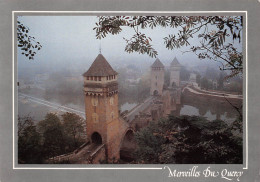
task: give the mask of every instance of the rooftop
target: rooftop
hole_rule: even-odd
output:
[[[159,67],[164,68],[164,66],[161,61],[157,58],[154,63],[153,63],[151,67]]]
[[[117,75],[118,73],[114,70],[113,69],[111,66],[102,54],[99,54],[94,61],[88,70],[89,71],[87,71],[82,75],[86,77],[87,76],[102,76]]]
[[[181,65],[177,59],[176,56],[171,63],[171,66],[181,66]]]

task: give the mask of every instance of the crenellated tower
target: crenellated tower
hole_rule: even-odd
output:
[[[153,64],[152,63],[151,70],[151,86],[150,95],[162,95],[163,88],[164,82],[164,66],[158,58],[157,58]]]
[[[102,54],[99,54],[94,61],[88,70],[88,71],[83,74],[84,78],[85,107],[87,133],[88,139],[90,139],[92,143],[101,144],[106,144],[106,149],[107,153],[108,161],[119,160],[119,147],[120,143],[118,139],[117,141],[119,130],[119,120],[118,97],[118,73],[115,71],[113,69]]]
[[[181,65],[177,59],[176,56],[171,63],[170,68],[170,86],[173,87],[179,87],[180,85],[180,73]]]

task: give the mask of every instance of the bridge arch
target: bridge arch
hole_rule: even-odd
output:
[[[102,136],[97,132],[93,132],[91,136],[91,142],[97,144],[102,144]]]
[[[153,93],[154,96],[157,96],[159,94],[157,90],[154,90]]]
[[[136,143],[135,141],[134,134],[135,132],[133,128],[128,128],[124,133],[121,141],[120,148],[120,159],[125,161],[127,162],[131,162],[133,159],[133,155],[132,155],[136,147]]]
[[[173,81],[171,85],[173,87],[177,87],[177,86],[176,82]]]

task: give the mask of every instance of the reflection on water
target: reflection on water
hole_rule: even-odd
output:
[[[238,115],[238,113],[233,106],[226,101],[221,101],[207,98],[195,97],[190,97],[186,95],[184,96],[186,97],[182,97],[182,105],[180,106],[179,113],[181,115],[191,115],[202,116],[206,118],[211,121],[217,119],[223,120],[227,122],[228,123],[230,123],[235,120]],[[239,107],[242,105],[242,99],[240,103],[240,101],[236,103],[236,106]]]
[[[213,113],[209,110],[203,115],[202,115],[199,113],[199,109],[196,107],[188,105],[183,105],[180,110],[180,115],[191,115],[202,116],[204,117],[211,121],[218,119],[224,120],[225,121],[229,123],[233,121],[236,117],[236,113],[232,114],[228,114],[227,112],[222,113],[224,114],[217,113]]]
[[[186,97],[182,97],[182,104],[177,108],[176,115],[193,115],[206,117],[208,120],[212,120],[219,119],[226,121],[227,123],[231,123],[237,117],[238,113],[230,104],[225,101],[220,101],[194,97],[184,96]],[[85,108],[84,103],[84,95],[75,96],[71,96],[54,94],[46,96],[46,93],[35,92],[37,93],[25,93],[31,95],[44,100],[62,105],[63,106],[67,106],[74,109],[84,112]],[[44,116],[49,112],[55,112],[59,114],[63,114],[59,110],[43,105],[33,102],[31,102],[25,99],[19,99],[18,104],[18,114],[21,116],[25,116],[29,114],[37,121],[44,119]],[[121,112],[127,110],[129,111],[135,107],[138,103],[133,100],[120,97],[119,100],[119,105]],[[242,100],[241,102],[240,106],[242,104]]]

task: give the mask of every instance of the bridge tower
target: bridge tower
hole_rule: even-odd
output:
[[[180,73],[181,65],[177,59],[176,56],[171,63],[170,68],[170,86],[173,87],[179,87],[180,85]]]
[[[151,82],[150,95],[162,95],[163,88],[164,82],[164,66],[158,58],[157,58],[153,64],[152,63],[151,70]]]
[[[102,54],[99,54],[94,61],[88,70],[88,71],[83,74],[84,78],[85,107],[86,118],[87,136],[90,140],[92,144],[105,144],[107,161],[111,162],[116,161],[120,158],[119,151],[120,142],[119,131],[119,121],[118,98],[118,73],[115,71],[113,69]]]

